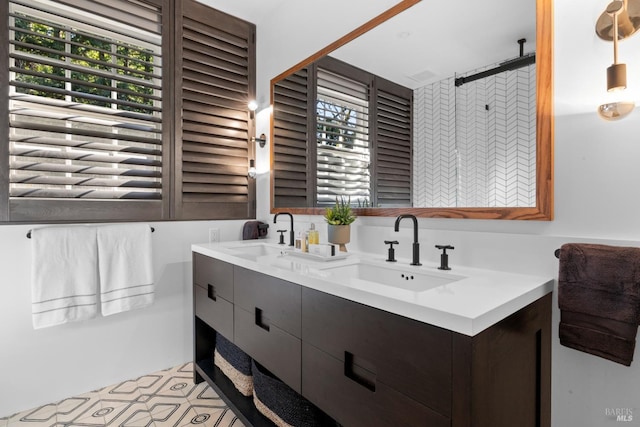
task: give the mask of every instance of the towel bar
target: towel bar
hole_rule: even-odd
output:
[[[31,237],[31,231],[30,229],[26,235],[26,237],[30,239]],[[155,232],[155,228],[153,227],[149,227],[151,228],[151,232]]]

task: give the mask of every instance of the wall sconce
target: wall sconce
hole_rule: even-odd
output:
[[[602,104],[598,107],[598,112],[599,116],[605,120],[612,121],[618,120],[627,116],[635,107],[635,103],[632,101],[617,101],[619,102],[614,102]]]
[[[632,13],[633,15],[637,14],[636,7],[640,0],[614,0],[609,4],[596,23],[596,34],[604,40],[613,41],[614,59],[613,64],[607,68],[607,92],[621,91],[627,88],[627,79],[626,64],[622,63],[618,63],[618,44],[619,40],[630,36],[636,32],[640,24],[636,17],[632,20],[630,13],[629,3],[633,4]],[[598,109],[598,113],[601,118],[609,121],[618,120],[627,116],[635,107],[634,101],[617,101],[600,105]]]
[[[640,0],[623,0],[623,9],[618,16],[618,38],[621,40],[628,38],[640,29]],[[613,31],[614,29],[613,22],[609,13],[605,10],[599,17],[596,23],[596,33],[603,41],[613,41]]]
[[[247,105],[248,109],[250,113],[250,118],[253,119],[255,118],[255,111],[257,110],[258,106],[258,104],[256,100],[250,100]]]
[[[252,137],[251,140],[252,142],[257,143],[258,143],[261,148],[265,148],[264,147],[267,141],[267,138],[265,134],[263,133],[259,136],[261,137]]]
[[[254,159],[250,159],[249,163],[248,176],[251,179],[255,179],[257,175],[257,171],[255,165],[255,161]]]

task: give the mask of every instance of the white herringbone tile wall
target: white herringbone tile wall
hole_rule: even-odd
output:
[[[536,124],[536,85],[535,64],[520,69],[506,72],[465,84],[456,88],[452,77],[414,90],[414,181],[413,186],[415,206],[456,207],[526,207],[535,206]]]

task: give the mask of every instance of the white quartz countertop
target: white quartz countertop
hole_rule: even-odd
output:
[[[313,289],[466,335],[473,336],[554,290],[552,278],[457,266],[449,271],[438,270],[437,265],[425,263],[421,266],[411,266],[408,259],[400,259],[395,263],[386,263],[383,256],[355,251],[338,260],[314,260],[312,256],[275,253],[279,245],[252,240],[232,242],[193,244],[192,251],[251,270],[292,282]],[[416,290],[405,287],[383,286],[377,283],[348,277],[334,269],[364,262],[384,268],[392,268],[408,274],[416,273],[432,276],[437,280],[454,281],[424,290]],[[251,255],[251,249],[256,249],[256,245],[264,245],[270,250],[269,254]]]

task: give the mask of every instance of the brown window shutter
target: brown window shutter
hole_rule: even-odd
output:
[[[275,173],[273,185],[273,201],[274,207],[308,207],[311,199],[309,192],[310,177],[308,171],[308,163],[313,163],[309,151],[308,114],[310,96],[309,91],[309,82],[310,78],[308,69],[304,68],[276,83],[273,89],[275,98],[273,115],[274,129],[274,150],[273,169]]]
[[[207,7],[192,0],[184,0],[182,4],[182,16],[177,18],[179,31],[176,37],[178,49],[176,72],[177,81],[183,82],[176,89],[176,123],[182,123],[176,127],[175,158],[175,210],[174,215],[176,219],[239,219],[255,217],[255,182],[247,177],[249,161],[254,155],[253,143],[249,142],[254,133],[254,120],[247,107],[249,100],[255,98],[255,25]]]
[[[412,113],[413,98],[411,90],[380,78],[376,78],[376,103],[375,162],[376,171],[375,176],[375,190],[376,196],[374,206],[379,207],[412,207]]]

